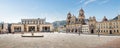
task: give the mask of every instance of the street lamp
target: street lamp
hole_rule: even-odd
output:
[[[98,37],[100,37],[100,28],[98,28]]]
[[[82,30],[82,26],[79,26],[78,30],[79,28],[79,36],[81,34]]]

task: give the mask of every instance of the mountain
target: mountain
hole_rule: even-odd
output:
[[[53,22],[53,26],[56,27],[58,27],[66,25],[66,20],[60,20],[62,21],[57,21]],[[88,24],[88,19],[85,19],[86,24]]]
[[[63,21],[57,21],[53,22],[53,26],[56,27],[58,27],[66,25],[66,20],[61,20]]]

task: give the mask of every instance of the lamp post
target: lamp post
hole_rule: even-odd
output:
[[[81,34],[82,30],[82,26],[79,26],[79,36]]]
[[[100,28],[98,28],[98,37],[100,37]]]

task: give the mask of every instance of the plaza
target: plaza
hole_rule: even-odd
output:
[[[34,35],[44,35],[44,37],[21,37],[22,34],[18,33],[14,34],[1,34],[0,37],[0,48],[102,48],[100,47],[105,48],[103,47],[107,48],[111,47],[115,48],[119,48],[120,46],[115,46],[119,44],[115,44],[118,43],[120,42],[117,42],[107,46],[105,46],[106,44],[111,42],[113,41],[114,43],[114,40],[119,40],[120,38],[120,36],[105,36],[101,35],[99,38],[98,35],[91,35],[81,34],[81,35],[70,33],[56,33],[58,32],[52,33],[45,33],[41,32],[43,33],[34,33]],[[26,35],[31,35],[31,33],[23,33]]]
[[[71,0],[0,0],[0,48],[120,48],[120,4],[120,0],[73,0],[75,1]]]

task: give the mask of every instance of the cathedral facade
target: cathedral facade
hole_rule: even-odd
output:
[[[82,34],[82,25],[86,25],[85,20],[84,10],[81,8],[79,12],[79,13],[78,17],[77,17],[73,15],[69,12],[67,15],[67,16],[66,23],[67,21],[66,28],[66,32],[77,32],[75,33],[81,32]]]
[[[78,33],[82,33],[95,34],[120,34],[120,15],[119,15],[116,17],[110,20],[107,19],[105,15],[103,19],[101,20],[103,21],[97,21],[95,16],[91,17],[90,16],[87,23],[85,20],[84,10],[82,9],[80,9],[78,17],[77,17],[73,15],[69,12],[67,15],[66,23],[67,21],[66,28],[66,32],[71,32],[75,33],[73,32]]]

